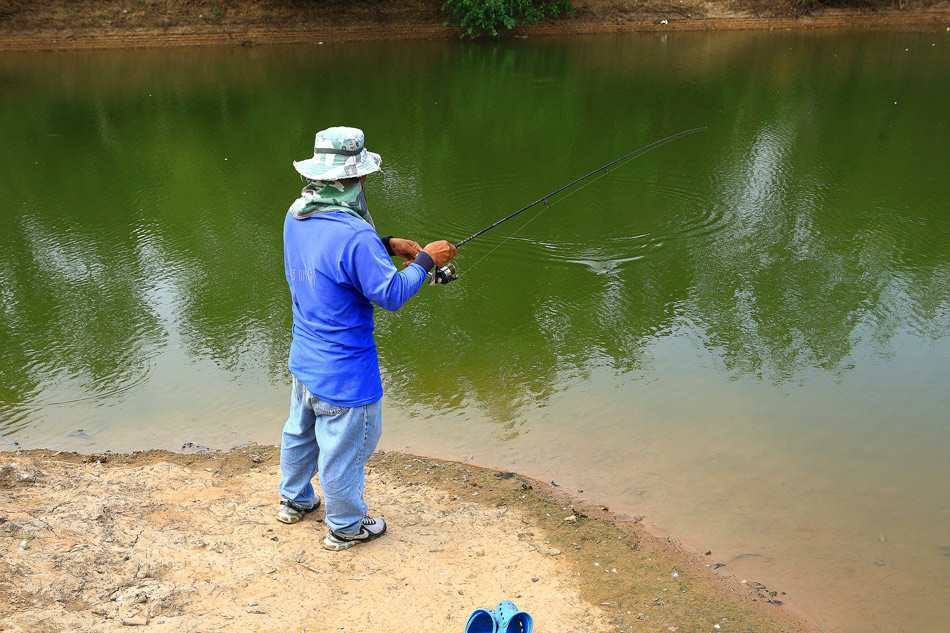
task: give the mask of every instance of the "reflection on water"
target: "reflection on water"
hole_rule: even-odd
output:
[[[179,447],[187,441],[225,448],[251,440],[276,443],[286,403],[290,316],[281,258],[281,222],[300,185],[290,163],[307,155],[314,130],[327,124],[359,124],[384,160],[384,175],[368,182],[370,202],[381,233],[459,240],[575,178],[646,143],[701,124],[709,130],[671,143],[462,247],[459,283],[424,290],[402,313],[377,315],[377,332],[387,393],[385,446],[524,471],[631,513],[647,513],[660,528],[714,552],[726,571],[778,586],[813,612],[830,631],[940,630],[950,604],[950,489],[947,379],[950,368],[950,221],[946,215],[950,94],[947,45],[929,34],[764,34],[736,33],[473,43],[8,56],[0,59],[0,170],[4,174],[0,204],[0,437],[25,445],[89,451]],[[360,99],[328,98],[326,85],[349,85]],[[841,598],[822,590],[845,582],[853,590]]]

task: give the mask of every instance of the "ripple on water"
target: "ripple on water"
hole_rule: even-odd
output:
[[[655,243],[660,244],[677,241],[704,240],[728,228],[727,216],[722,205],[712,203],[702,188],[686,180],[676,182],[676,186],[666,186],[662,183],[644,183],[645,197],[649,196],[664,202],[663,211],[652,216],[651,231],[651,238]]]
[[[90,380],[88,376],[78,371],[58,372],[56,368],[42,362],[31,363],[31,370],[50,379],[50,383],[43,389],[37,388],[26,394],[33,397],[20,402],[4,403],[10,407],[27,413],[47,407],[74,404],[81,402],[105,402],[127,392],[148,381],[151,371],[151,362],[147,360],[143,363],[125,366],[120,363],[109,373]],[[49,384],[61,384],[61,389],[50,388]],[[69,392],[83,395],[69,396]]]
[[[501,173],[491,175],[479,180],[463,180],[453,183],[440,193],[440,198],[445,201],[439,215],[439,232],[451,240],[457,242],[485,228],[534,201],[524,194],[523,179],[519,174]],[[531,217],[530,209],[516,219],[512,219],[503,230],[500,226],[497,230],[503,234],[509,234]]]
[[[478,243],[463,247],[461,255],[471,254],[474,262],[503,246],[506,241],[517,240],[519,253],[505,252],[505,257],[543,256],[546,263],[558,267],[565,263],[586,265],[594,272],[610,274],[618,268],[647,256],[650,250],[662,247],[668,241],[712,234],[724,228],[722,208],[707,203],[698,187],[687,179],[665,182],[649,181],[636,174],[610,173],[579,184],[574,188],[530,209],[478,238]],[[482,178],[454,182],[439,193],[445,208],[461,210],[439,216],[439,233],[455,241],[474,234],[531,203],[535,200],[519,194],[526,192],[523,174],[501,173]]]
[[[608,211],[599,213],[600,222],[592,222],[571,233],[576,238],[562,242],[552,254],[555,258],[588,266],[593,272],[604,274],[619,272],[632,263],[655,256],[658,250],[672,242],[704,239],[728,228],[722,207],[710,204],[700,189],[685,179],[670,183],[631,179],[616,182],[614,190],[627,191],[620,197],[606,197]]]

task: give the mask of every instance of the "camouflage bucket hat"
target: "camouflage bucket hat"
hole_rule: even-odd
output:
[[[364,144],[364,133],[360,129],[348,127],[331,127],[316,134],[313,158],[294,162],[294,166],[301,175],[309,180],[332,181],[363,176],[380,170],[381,160],[380,155],[366,150]]]

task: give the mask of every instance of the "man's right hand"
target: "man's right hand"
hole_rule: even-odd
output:
[[[445,240],[440,240],[426,245],[422,250],[428,254],[432,259],[436,266],[441,266],[452,259],[457,255],[457,248],[452,244]]]

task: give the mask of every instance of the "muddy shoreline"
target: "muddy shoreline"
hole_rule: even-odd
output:
[[[319,548],[324,529],[319,512],[290,527],[275,521],[278,451],[254,445],[223,453],[188,455],[161,451],[90,455],[39,450],[0,452],[0,617],[8,631],[111,631],[139,625],[155,631],[202,630],[238,631],[315,630],[417,630],[421,622],[444,623],[444,630],[462,631],[470,610],[508,599],[532,613],[538,630],[567,633],[581,628],[593,631],[815,631],[818,627],[786,596],[753,580],[728,576],[728,565],[717,569],[715,553],[692,553],[675,541],[655,536],[636,518],[624,519],[599,506],[582,506],[550,485],[508,473],[394,453],[378,453],[370,463],[366,488],[371,511],[389,519],[389,533],[378,541],[337,554]]]
[[[0,0],[0,52],[216,46],[241,46],[399,40],[459,40],[461,29],[447,24],[439,1],[414,0],[401,4],[383,2],[370,4],[337,2],[309,3],[288,1],[263,4],[246,0],[234,0],[224,3],[184,0],[126,2],[122,0],[52,0],[48,3],[31,3],[20,0]],[[890,29],[942,31],[950,27],[950,2],[942,1],[923,6],[874,9],[822,9],[801,18],[777,17],[765,11],[752,12],[729,0],[673,2],[612,0],[589,0],[576,3],[577,15],[545,20],[536,26],[515,28],[503,37],[514,38],[586,34],[771,29],[886,28]]]

